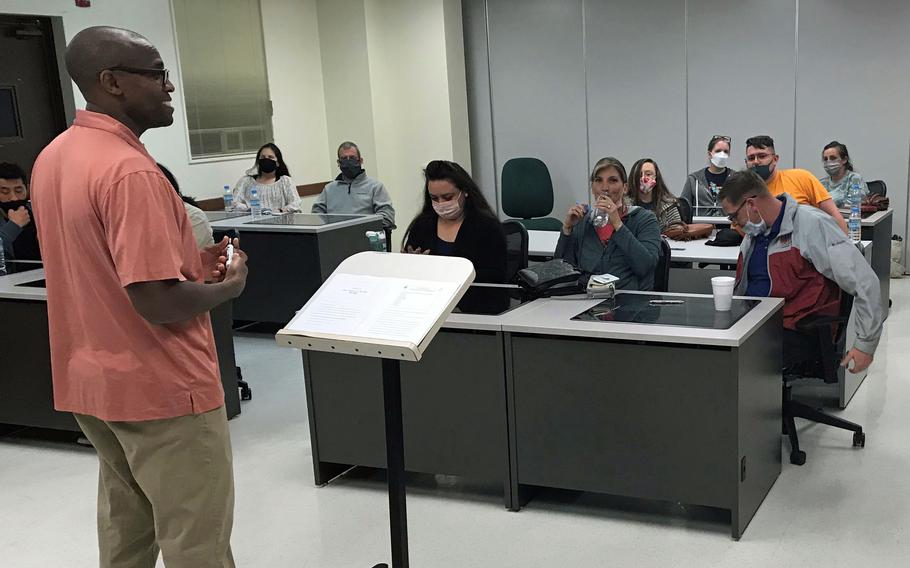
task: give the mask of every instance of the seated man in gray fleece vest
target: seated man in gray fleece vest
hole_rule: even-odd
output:
[[[389,194],[381,182],[367,176],[362,166],[363,160],[358,147],[354,142],[346,141],[339,146],[337,153],[338,158],[337,162],[341,171],[337,178],[325,186],[312,207],[312,213],[346,214],[377,214],[382,216],[383,228],[390,229],[395,227],[395,213]]]

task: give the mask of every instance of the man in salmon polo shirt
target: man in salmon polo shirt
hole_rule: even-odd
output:
[[[148,129],[172,125],[171,93],[175,90],[156,47],[132,31],[108,27],[93,27],[80,31],[66,47],[65,67],[86,100],[86,109],[78,111],[74,124],[45,148],[34,164],[32,194],[46,276],[55,409],[71,412],[97,451],[100,463],[97,524],[102,568],[154,567],[160,550],[167,568],[234,567],[230,546],[234,503],[231,447],[209,310],[241,294],[247,278],[246,257],[235,240],[232,261],[226,266],[227,240],[199,252],[183,204],[138,138]]]

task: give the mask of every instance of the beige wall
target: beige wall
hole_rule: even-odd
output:
[[[317,22],[317,0],[260,0],[265,31],[264,38],[270,94],[273,104],[273,128],[276,144],[281,148],[296,183],[304,184],[330,180],[335,174],[326,142],[328,136],[320,41]],[[314,197],[304,199],[304,208],[308,211]]]
[[[411,219],[416,215],[422,203],[423,183],[421,169],[429,160],[455,158],[450,100],[445,15],[442,1],[396,0],[365,0],[370,79],[377,154],[383,181],[389,189],[395,206],[398,227],[395,242],[399,240]],[[464,83],[463,54],[460,81]]]
[[[319,37],[322,65],[322,75],[326,105],[325,112],[328,128],[328,137],[325,143],[329,153],[328,157],[333,176],[337,175],[336,152],[338,145],[344,141],[352,141],[357,144],[365,161],[364,167],[372,177],[380,177],[381,173],[376,158],[373,115],[371,111],[371,84],[369,78],[369,60],[366,41],[366,24],[363,0],[317,0]]]
[[[450,0],[261,0],[269,88],[274,110],[273,121],[275,142],[281,147],[297,184],[325,181],[336,176],[335,151],[341,140],[353,140],[361,146],[368,173],[387,184],[397,211],[396,243],[420,206],[422,195],[421,169],[430,159],[451,159],[469,167],[467,111],[460,1]],[[252,157],[199,163],[190,161],[173,22],[169,0],[124,0],[117,2],[97,2],[85,10],[57,0],[3,0],[3,12],[63,16],[67,41],[79,30],[92,25],[111,25],[132,29],[146,36],[157,46],[176,81],[175,122],[171,127],[149,131],[142,138],[152,155],[172,169],[186,192],[200,198],[219,196],[223,184],[233,184],[253,162]],[[76,108],[84,108],[84,100],[76,93]]]
[[[327,166],[328,156],[325,148],[326,130],[318,36],[316,32],[315,0],[261,0],[263,16],[268,23],[265,38],[266,56],[269,63],[269,83],[274,109],[273,122],[276,142],[283,150],[296,182],[301,184],[327,180],[331,172]],[[93,25],[112,25],[133,30],[147,37],[159,50],[172,75],[177,91],[174,97],[175,123],[167,128],[150,130],[142,138],[150,153],[174,172],[186,193],[201,198],[220,196],[222,185],[234,183],[253,162],[252,156],[197,163],[190,162],[183,98],[180,94],[181,80],[177,63],[177,49],[169,0],[128,0],[96,2],[89,8],[76,8],[73,3],[56,0],[3,0],[1,11],[9,13],[62,16],[67,42],[80,30]],[[84,108],[85,101],[74,86],[76,108]]]

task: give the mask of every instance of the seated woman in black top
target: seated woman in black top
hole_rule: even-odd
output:
[[[505,283],[507,267],[506,238],[501,224],[469,174],[457,163],[440,160],[430,161],[425,170],[424,204],[421,211],[411,222],[405,234],[403,252],[463,257],[473,262],[475,273],[475,282],[488,283]],[[506,294],[499,294],[492,298],[481,289],[471,289],[461,300],[458,307],[465,311],[494,313],[505,310],[508,302]]]

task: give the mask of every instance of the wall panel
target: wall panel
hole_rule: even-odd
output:
[[[548,165],[556,194],[553,216],[561,218],[576,194],[586,192],[587,158],[584,74],[582,32],[582,5],[580,0],[499,0],[488,2],[490,61],[492,80],[493,125],[497,179],[501,173],[503,164],[512,157],[532,156],[540,158]]]
[[[733,137],[731,165],[741,169],[744,165],[745,139],[753,135],[764,134],[774,137],[782,168],[792,167],[794,146],[795,30],[796,0],[743,0],[732,3],[727,0],[688,0],[687,38],[689,171],[706,166],[707,143],[713,134],[724,134]]]
[[[905,231],[908,178],[908,158],[910,139],[910,36],[907,31],[910,20],[910,4],[904,0],[876,0],[873,7],[848,0],[800,0],[799,48],[796,108],[797,165],[824,177],[820,158],[823,146],[834,139],[846,144],[857,171],[867,179],[880,179],[886,182],[892,207],[896,208],[893,224],[894,233],[903,235]]]
[[[685,18],[685,3],[678,0],[653,0],[646,2],[626,0],[609,4],[593,1],[585,1],[588,132],[590,144],[589,166],[605,155],[618,156],[628,170],[638,158],[650,157],[656,160],[671,191],[676,194],[680,193],[687,171],[686,155]]]

